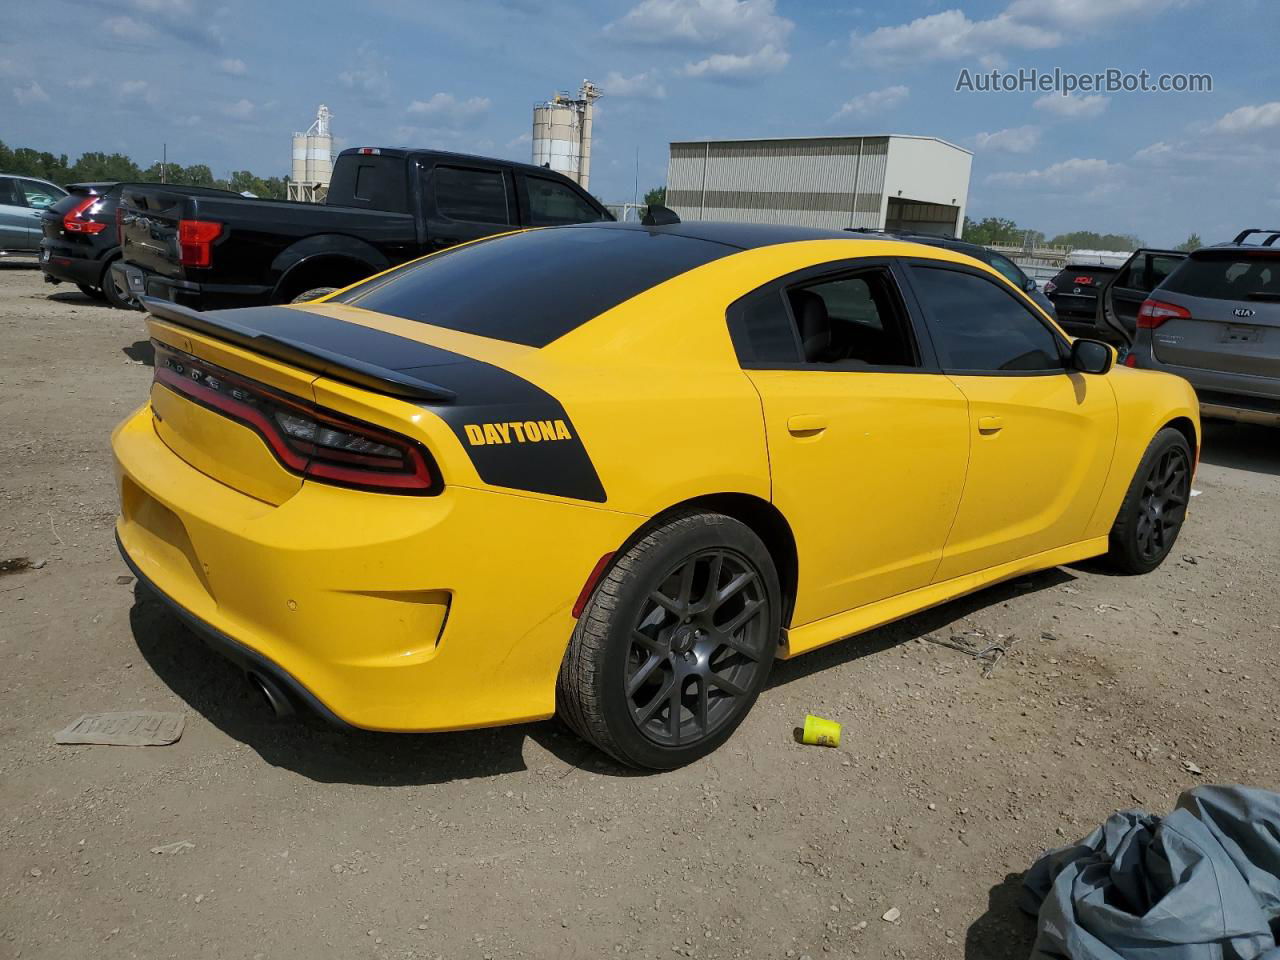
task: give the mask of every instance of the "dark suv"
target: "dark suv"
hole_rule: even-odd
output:
[[[1140,306],[1137,314],[1135,343],[1123,362],[1130,366],[1160,370],[1185,377],[1196,389],[1204,416],[1280,425],[1280,246],[1280,230],[1247,229],[1229,243],[1196,250],[1180,263]]]
[[[1058,323],[1072,336],[1097,337],[1096,314],[1099,290],[1118,273],[1119,267],[1095,264],[1069,263],[1061,271],[1045,284],[1044,293],[1055,306]]]

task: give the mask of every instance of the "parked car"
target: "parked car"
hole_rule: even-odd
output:
[[[1095,337],[1098,331],[1096,322],[1098,290],[1118,272],[1119,267],[1094,263],[1070,263],[1044,285],[1044,295],[1055,305],[1057,322],[1072,336]]]
[[[16,175],[0,174],[0,256],[7,254],[34,255],[39,251],[41,236],[40,218],[43,211],[67,196],[67,190],[57,185],[41,179]]]
[[[1185,251],[1143,248],[1135,252],[1117,272],[1103,281],[1095,299],[1095,328],[1092,335],[1116,344],[1127,346],[1132,343],[1136,335],[1138,313],[1142,304],[1150,295],[1188,255]]]
[[[964,253],[989,265],[1021,290],[1051,317],[1057,319],[1055,304],[1040,289],[1035,280],[1030,277],[1010,258],[985,246],[956,239],[927,234],[897,233],[902,238]]]
[[[1174,373],[1187,379],[1196,389],[1204,416],[1280,426],[1280,247],[1275,246],[1280,230],[1243,230],[1232,242],[1192,251],[1145,299],[1137,312],[1135,341],[1125,360],[1126,365]],[[1246,242],[1261,237],[1262,244]]]
[[[546,168],[481,157],[427,150],[364,147],[345,150],[337,157],[325,204],[196,195],[176,192],[159,185],[129,185],[125,190],[119,214],[123,241],[122,262],[112,268],[132,296],[153,296],[198,308],[232,307],[309,300],[409,260],[460,243],[522,227],[613,220],[603,206],[573,181]]]
[[[109,268],[120,257],[121,249],[116,221],[116,212],[126,182],[91,182],[68,185],[69,194],[45,210],[42,215],[43,238],[40,244],[41,267],[48,283],[72,282],[84,293],[119,308],[133,308],[133,302],[113,280]],[[233,198],[239,194],[213,188],[167,185],[164,190],[174,193]]]
[[[1114,349],[1096,340],[1071,341],[993,270],[951,250],[833,231],[754,224],[683,223],[651,208],[646,224],[602,223],[520,231],[423,259],[314,303],[207,313],[148,298],[156,357],[149,397],[112,435],[122,507],[116,533],[127,564],[199,635],[245,669],[274,711],[309,710],[337,724],[392,732],[480,727],[561,716],[583,737],[626,764],[665,769],[691,762],[728,740],[765,686],[772,664],[1000,581],[1103,554],[1119,572],[1150,572],[1175,548],[1201,440],[1195,394],[1183,379],[1113,366]]]

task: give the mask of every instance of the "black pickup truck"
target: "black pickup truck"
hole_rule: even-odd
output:
[[[482,157],[416,149],[363,147],[344,150],[336,159],[325,204],[199,195],[174,191],[162,185],[130,185],[125,189],[117,214],[122,250],[121,260],[112,267],[114,284],[131,298],[146,295],[201,309],[284,303],[312,299],[400,263],[463,242],[518,228],[614,219],[609,212],[573,181],[548,169]]]

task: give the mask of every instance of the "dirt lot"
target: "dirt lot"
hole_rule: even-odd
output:
[[[1280,540],[1280,442],[1263,428],[1210,427],[1193,515],[1169,563],[1145,579],[1115,578],[1092,566],[1056,570],[988,591],[779,667],[744,728],[712,758],[670,775],[636,775],[605,761],[554,722],[478,733],[428,736],[344,735],[273,722],[236,671],[200,647],[157,603],[116,578],[128,573],[113,547],[114,490],[108,452],[108,430],[144,398],[149,378],[141,315],[104,309],[68,287],[49,288],[32,269],[0,265],[0,559],[26,557],[40,567],[0,577],[0,956],[28,958],[537,957],[1025,957],[1031,926],[1014,909],[1017,876],[1043,848],[1080,836],[1114,809],[1140,804],[1161,812],[1194,783],[1231,781],[1280,788],[1277,553]],[[52,734],[84,711],[136,708],[184,711],[187,731],[176,746],[144,748],[54,746]],[[1015,645],[988,679],[969,656],[927,641],[975,631]],[[844,722],[846,745],[838,750],[797,746],[791,731],[809,710]],[[186,852],[154,854],[152,847],[186,839]]]

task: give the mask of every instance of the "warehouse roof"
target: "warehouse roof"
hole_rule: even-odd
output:
[[[903,139],[932,141],[973,156],[972,151],[938,137],[892,133],[875,134],[824,135],[773,137],[714,138],[705,138],[694,140],[671,141],[672,146],[699,145],[709,143],[754,143],[773,142],[778,143],[799,141],[804,142],[826,140]]]

